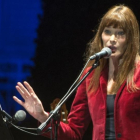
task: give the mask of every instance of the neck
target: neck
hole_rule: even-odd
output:
[[[115,59],[112,59],[110,56],[109,61],[109,66],[108,79],[107,92],[107,94],[115,94],[112,90],[112,88],[115,83],[115,77],[118,71],[119,60]]]
[[[108,80],[113,79],[114,79],[116,74],[117,74],[118,70],[118,67],[120,63],[120,60],[118,59],[109,58],[109,75]]]

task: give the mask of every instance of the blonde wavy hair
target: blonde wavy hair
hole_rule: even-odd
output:
[[[115,82],[116,81],[111,90],[111,93],[117,93],[118,90],[123,82],[127,79],[127,84],[128,90],[129,92],[137,90],[138,88],[135,84],[133,77],[136,64],[136,60],[139,60],[139,43],[140,45],[139,38],[139,27],[138,22],[134,14],[130,8],[126,6],[122,5],[117,5],[119,6],[115,6],[108,10],[108,11],[103,17],[100,23],[96,34],[94,38],[90,41],[88,45],[88,49],[86,53],[86,57],[87,59],[92,55],[97,52],[101,51],[101,50],[103,47],[103,45],[101,37],[103,31],[105,27],[113,26],[115,28],[122,28],[124,31],[126,35],[126,37],[127,43],[126,41],[127,48],[122,57],[122,62],[119,66],[119,70],[116,76]],[[100,60],[100,65],[99,67],[95,69],[94,73],[91,79],[89,89],[91,89],[94,91],[96,91],[99,85],[99,79],[101,72],[106,65],[107,67],[107,61],[109,60],[103,59]],[[95,62],[91,61],[88,66],[90,66]]]

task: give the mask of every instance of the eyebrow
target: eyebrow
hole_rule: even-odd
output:
[[[122,28],[121,28],[114,28],[112,29],[123,30]],[[110,27],[105,27],[104,30],[105,28],[110,29]]]

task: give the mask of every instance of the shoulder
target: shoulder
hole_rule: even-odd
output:
[[[92,67],[93,66],[88,66],[90,67],[85,68],[82,75],[84,76],[85,74],[89,72]],[[93,69],[92,73],[94,71]]]

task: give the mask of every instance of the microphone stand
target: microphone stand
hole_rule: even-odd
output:
[[[4,121],[3,114],[3,112],[6,112],[2,110],[2,109],[0,104],[0,138],[3,140],[14,140],[13,134],[12,136],[10,129],[9,131],[8,123],[5,119]],[[4,116],[8,117],[10,116],[6,113]]]
[[[57,129],[59,125],[60,121],[60,116],[59,112],[61,107],[68,99],[81,84],[85,79],[92,71],[94,69],[99,66],[99,59],[101,58],[97,57],[96,56],[95,62],[90,69],[78,83],[71,91],[68,95],[66,95],[62,98],[63,100],[61,101],[60,99],[60,101],[54,110],[50,112],[52,113],[49,114],[49,116],[46,121],[41,124],[37,129],[37,133],[40,134],[41,134],[41,133],[43,130],[48,124],[51,120],[51,119],[55,120],[55,135],[54,139],[55,138],[54,140],[57,140]]]

